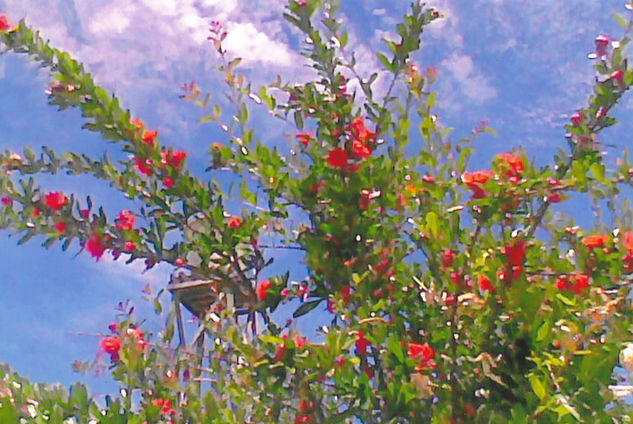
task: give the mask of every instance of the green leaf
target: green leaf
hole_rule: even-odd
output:
[[[316,308],[322,301],[322,299],[319,299],[307,302],[306,302],[297,308],[293,314],[293,318],[297,318],[306,314]]]
[[[528,377],[531,385],[534,392],[539,398],[542,402],[544,400],[547,395],[547,392],[546,388],[536,375],[533,375],[533,374]]]

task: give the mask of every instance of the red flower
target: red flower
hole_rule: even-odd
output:
[[[313,422],[313,419],[311,415],[301,415],[297,417],[295,421],[295,424],[308,424]]]
[[[427,183],[434,183],[436,181],[434,176],[426,174],[422,178],[423,181]]]
[[[32,212],[32,215],[35,217],[37,217],[41,216],[41,210],[39,208],[35,207],[34,208]]]
[[[352,147],[355,154],[363,158],[367,158],[371,156],[372,152],[368,146],[366,144],[359,140],[355,139],[354,141],[353,139]]]
[[[522,266],[525,260],[527,246],[526,242],[522,240],[517,240],[514,244],[510,246],[506,246],[503,251],[510,266]]]
[[[581,125],[584,119],[584,115],[580,112],[577,112],[573,114],[572,113],[571,118],[572,124],[577,127]]]
[[[371,343],[368,339],[366,339],[364,332],[359,332],[357,337],[356,344],[357,353],[360,355],[365,355],[367,352],[368,347],[372,344]]]
[[[146,160],[140,157],[135,157],[135,161],[137,169],[142,173],[150,177],[153,173],[153,162],[150,158]]]
[[[568,277],[567,276],[563,276],[559,278],[558,278],[555,284],[558,289],[562,291],[570,290],[572,289],[572,285]]]
[[[187,153],[184,151],[174,151],[172,155],[171,162],[171,166],[178,171],[182,168],[182,164],[187,157]]]
[[[45,197],[45,202],[49,208],[55,211],[59,211],[68,203],[68,199],[63,193],[59,192],[50,192]]]
[[[470,172],[466,172],[462,175],[461,179],[473,192],[473,198],[480,199],[486,197],[487,195],[486,191],[480,186],[486,183],[489,179],[495,176],[494,171],[488,170],[480,170],[478,171]]]
[[[8,197],[3,197],[1,200],[2,205],[7,207],[12,205],[12,199]]]
[[[622,70],[618,70],[614,72],[613,72],[610,77],[612,79],[617,83],[621,85],[624,84],[624,74]]]
[[[130,124],[132,124],[138,130],[140,130],[144,128],[144,123],[139,118],[135,118],[130,120]]]
[[[281,362],[285,357],[287,349],[287,347],[282,342],[277,348],[277,349],[274,360],[276,362]]]
[[[116,228],[124,230],[130,230],[134,228],[136,224],[136,218],[132,212],[128,210],[123,210],[120,214],[118,218],[118,222],[116,224]]]
[[[584,274],[574,275],[575,283],[573,287],[574,292],[578,295],[581,295],[585,293],[585,292],[589,287],[589,283],[590,277]]]
[[[131,241],[127,241],[124,245],[124,248],[127,253],[131,253],[135,251],[137,248],[137,246],[135,242]]]
[[[164,184],[167,189],[172,188],[175,184],[175,180],[171,177],[166,177],[163,181]]]
[[[267,299],[268,295],[268,290],[273,287],[273,283],[271,281],[267,280],[262,280],[264,281],[261,281],[257,288],[257,295],[260,301],[264,301]]]
[[[155,143],[155,141],[158,135],[158,131],[156,130],[144,130],[142,134],[142,141],[152,147],[154,147]]]
[[[409,343],[408,354],[409,357],[417,361],[421,364],[415,369],[418,371],[422,370],[427,367],[432,365],[432,360],[435,355],[435,350],[429,345],[425,343],[422,344],[418,343]]]
[[[307,339],[308,338],[297,335],[294,336],[294,341],[296,346],[298,349],[302,349],[306,347],[307,343]]]
[[[591,249],[593,248],[600,247],[604,247],[604,245],[610,241],[610,237],[608,235],[604,234],[597,234],[599,235],[590,236],[583,238],[582,243],[587,247]]]
[[[101,236],[95,233],[86,243],[86,248],[90,254],[98,260],[103,254],[107,248],[103,243],[103,240]]]
[[[368,141],[372,137],[374,133],[366,128],[365,123],[363,117],[358,117],[353,121],[352,126],[353,131],[357,138],[364,142]]]
[[[138,328],[134,327],[131,327],[127,329],[127,334],[134,337],[137,342],[138,347],[142,349],[146,347],[147,346],[147,342],[144,338],[144,334],[142,330]]]
[[[629,231],[625,233],[625,246],[629,251],[629,252],[633,254],[633,232]]]
[[[297,140],[302,143],[302,144],[307,145],[313,140],[315,136],[313,132],[310,131],[305,133],[300,133],[296,135]]]
[[[242,227],[242,222],[241,218],[237,217],[232,217],[232,218],[229,223],[229,227],[234,229],[238,229]]]
[[[0,32],[6,32],[10,30],[11,29],[11,25],[9,20],[7,16],[5,15],[0,15]]]
[[[597,56],[601,56],[605,55],[610,41],[609,37],[605,35],[600,35],[595,39],[596,47],[596,54]]]
[[[347,304],[350,302],[352,295],[352,287],[349,285],[345,285],[341,290],[341,297],[344,303]]]
[[[512,153],[504,153],[496,156],[503,164],[504,168],[507,168],[507,175],[517,176],[519,174],[523,173],[524,169],[525,169],[522,158]]]
[[[59,234],[63,234],[66,233],[67,229],[67,225],[65,222],[61,221],[60,221],[56,223],[56,228]]]
[[[443,252],[442,257],[442,264],[445,268],[449,268],[453,266],[454,260],[456,255],[454,251],[448,249]]]
[[[336,148],[331,150],[328,157],[328,162],[332,167],[337,168],[344,168],[347,164],[348,158],[348,154],[346,150],[341,148]]]
[[[547,202],[552,203],[560,203],[562,200],[562,195],[558,192],[554,192],[550,194],[549,194],[547,198]]]
[[[484,291],[489,291],[493,292],[496,291],[496,287],[492,284],[491,280],[486,276],[482,274],[480,274],[478,278],[478,280],[479,288]]]
[[[118,355],[120,350],[122,346],[122,341],[120,337],[116,336],[104,337],[100,342],[100,346],[103,351],[110,354],[112,360],[118,359]]]
[[[175,413],[175,410],[173,409],[171,401],[163,398],[158,398],[153,401],[153,405],[156,406],[161,407],[161,413],[165,415],[171,415]]]

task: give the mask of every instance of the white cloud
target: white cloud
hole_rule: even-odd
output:
[[[227,27],[228,35],[223,46],[234,55],[241,56],[246,64],[256,62],[284,67],[291,65],[292,61],[291,53],[289,49],[286,45],[272,40],[264,33],[260,31],[251,23],[238,23],[230,22]]]
[[[497,90],[491,86],[486,77],[481,74],[476,70],[472,57],[465,54],[461,54],[456,52],[449,58],[443,61],[442,64],[451,74],[455,81],[461,89],[461,92],[471,100],[477,103],[485,102],[494,98],[497,96]]]
[[[94,15],[93,19],[88,21],[88,26],[91,32],[96,35],[100,35],[114,33],[121,34],[130,27],[130,21],[128,17],[130,8],[117,9],[119,8],[106,7],[99,12]]]

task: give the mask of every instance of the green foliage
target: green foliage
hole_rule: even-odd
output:
[[[168,311],[164,330],[158,335],[143,334],[127,310],[103,346],[114,377],[124,393],[98,406],[80,385],[70,391],[33,385],[4,369],[0,375],[0,418],[7,422],[61,422],[75,418],[78,422],[271,423],[407,423],[430,422],[520,423],[631,422],[631,411],[620,395],[629,389],[618,381],[623,368],[633,372],[633,352],[627,349],[633,327],[630,285],[633,268],[633,232],[630,209],[615,202],[624,185],[631,185],[632,165],[627,153],[614,168],[603,160],[597,135],[616,121],[609,115],[633,82],[624,54],[629,38],[605,46],[594,65],[599,76],[591,97],[566,128],[569,151],[560,153],[549,168],[535,165],[520,148],[491,159],[489,169],[468,171],[473,139],[451,140],[451,130],[441,126],[435,111],[437,69],[419,70],[413,61],[424,28],[441,15],[415,2],[397,29],[400,41],[385,40],[387,52],[377,54],[383,69],[391,75],[385,96],[375,96],[378,72],[359,76],[354,56],[345,51],[348,37],[336,16],[337,1],[290,1],[284,17],[308,38],[303,53],[318,76],[304,84],[274,83],[255,91],[222,45],[227,32],[214,22],[211,40],[223,62],[217,67],[227,83],[229,106],[216,104],[195,84],[187,85],[184,97],[203,108],[202,122],[217,122],[229,133],[229,143],[211,145],[209,172],[230,171],[238,182],[233,191],[189,173],[183,153],[161,144],[156,132],[152,133],[66,53],[53,48],[25,23],[0,35],[6,49],[27,54],[52,71],[50,103],[64,109],[77,106],[87,120],[85,127],[118,144],[134,158],[120,163],[45,148],[39,156],[26,146],[22,156],[8,151],[0,155],[1,226],[22,235],[19,244],[45,234],[45,248],[60,240],[65,251],[76,238],[93,256],[130,254],[128,261],[143,260],[148,268],[161,261],[174,265],[173,284],[201,282],[211,299],[201,313],[199,332],[191,345],[174,343],[179,313],[175,307]],[[122,215],[112,220],[88,198],[84,208],[74,196],[43,192],[32,176],[58,173],[94,175],[145,206],[132,214],[144,220],[138,229]],[[596,230],[578,228],[552,211],[577,193],[587,193],[599,208],[605,199],[617,226],[598,222]],[[298,129],[290,154],[261,142],[250,123],[252,101]],[[319,340],[306,340],[290,323],[280,327],[269,315],[286,302],[297,306],[292,317],[315,316],[326,303],[333,316]],[[267,249],[301,250],[308,275],[302,281],[291,281],[289,272],[263,281]],[[363,99],[345,91],[350,72],[358,79]],[[241,201],[244,208],[238,217],[225,210],[226,199]],[[409,145],[421,146],[415,157],[405,154]],[[495,132],[484,124],[476,133]]]

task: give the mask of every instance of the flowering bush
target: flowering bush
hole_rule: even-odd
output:
[[[127,311],[99,344],[122,393],[99,406],[80,385],[68,391],[31,384],[5,369],[0,370],[0,422],[59,422],[73,418],[79,422],[180,423],[420,423],[630,422],[633,415],[622,398],[633,391],[621,378],[632,366],[633,312],[629,290],[633,266],[633,229],[625,211],[613,210],[612,225],[583,230],[552,215],[556,207],[580,192],[611,202],[633,179],[633,165],[626,155],[614,166],[604,161],[598,136],[616,121],[609,114],[633,82],[623,52],[630,40],[598,36],[593,56],[598,77],[592,95],[567,124],[569,151],[556,157],[551,167],[536,166],[519,147],[490,159],[490,169],[470,170],[471,138],[450,143],[434,112],[436,69],[421,70],[412,62],[425,26],[442,16],[416,3],[397,28],[400,42],[386,41],[390,53],[377,55],[393,82],[385,96],[374,96],[375,76],[359,77],[353,60],[345,55],[347,36],[337,20],[335,2],[291,1],[284,17],[310,39],[304,53],[319,76],[299,86],[279,82],[256,93],[222,45],[227,34],[218,22],[212,23],[210,40],[220,56],[234,114],[228,142],[211,145],[210,170],[227,170],[257,183],[242,185],[243,210],[239,213],[225,209],[223,188],[188,171],[186,153],[161,144],[160,134],[129,113],[67,54],[52,47],[23,21],[14,27],[5,16],[0,16],[0,41],[7,50],[27,54],[52,72],[49,102],[62,108],[75,107],[82,111],[87,128],[120,145],[130,158],[120,164],[47,148],[39,158],[27,147],[23,155],[7,152],[0,156],[0,226],[23,234],[20,243],[44,234],[46,248],[60,242],[64,251],[76,243],[97,259],[109,252],[117,259],[125,252],[129,262],[140,260],[149,268],[160,262],[174,265],[174,283],[201,282],[210,298],[199,313],[200,331],[192,344],[174,340],[181,297],[177,292],[163,332],[145,332]],[[143,211],[123,211],[113,220],[77,197],[20,182],[33,174],[60,173],[93,175],[144,205]],[[297,125],[296,140],[287,154],[260,142],[249,124],[249,99],[257,99],[274,115]],[[317,314],[317,306],[326,305],[332,317],[319,340],[307,340],[290,324],[278,324],[270,316],[283,302],[297,307],[292,317]],[[288,273],[264,279],[259,276],[269,264],[263,252],[281,247],[303,251],[307,276],[292,282]],[[199,87],[190,84],[185,97],[205,107],[205,121],[224,122],[220,105],[208,105]],[[345,91],[350,73],[360,78],[359,97]],[[422,146],[415,155],[408,154],[412,139]]]

